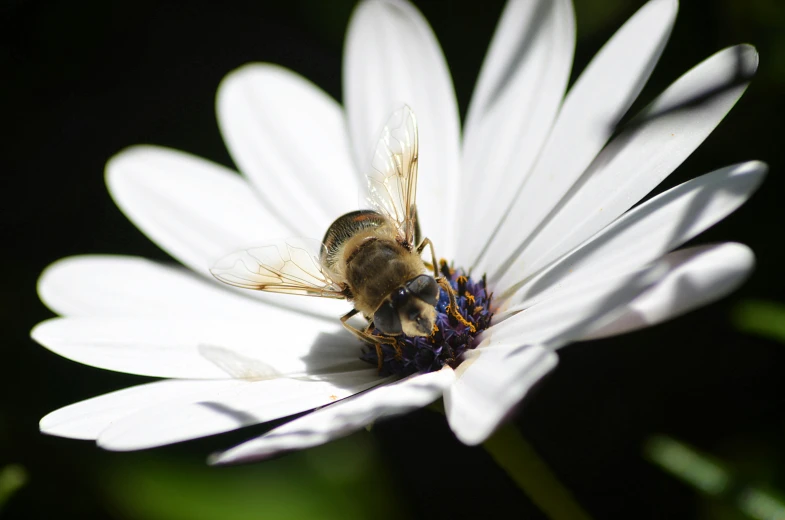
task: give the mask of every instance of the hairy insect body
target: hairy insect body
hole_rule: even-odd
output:
[[[330,272],[334,280],[346,284],[348,291],[347,297],[352,300],[354,307],[369,319],[373,319],[376,312],[386,304],[392,305],[392,298],[398,296],[399,301],[395,302],[395,314],[404,314],[392,320],[406,335],[430,335],[435,317],[433,306],[425,303],[405,289],[406,284],[420,276],[427,270],[419,255],[400,242],[395,225],[378,212],[363,210],[343,215],[332,224],[324,237],[321,258],[323,267]]]
[[[418,170],[418,134],[415,116],[409,107],[405,106],[391,114],[375,149],[370,170],[366,176],[369,201],[376,210],[360,210],[345,214],[329,226],[318,254],[302,240],[238,251],[220,260],[211,271],[217,279],[234,286],[271,292],[350,300],[355,308],[340,318],[345,327],[357,337],[376,346],[380,371],[382,366],[382,344],[397,346],[396,335],[428,337],[433,334],[442,288],[449,299],[448,312],[455,321],[466,323],[457,309],[455,294],[449,283],[438,273],[433,245],[429,239],[421,237],[417,216],[416,193]],[[360,312],[370,321],[365,330],[355,329],[347,320]],[[420,257],[426,247],[430,250],[433,274],[426,274],[426,265]]]
[[[320,256],[320,260],[323,267],[339,279],[346,280],[345,265],[345,252],[348,245],[350,251],[356,251],[358,246],[364,241],[372,237],[395,239],[396,231],[390,224],[389,220],[382,215],[372,210],[359,210],[345,214],[334,221],[328,229],[322,241],[323,245]]]

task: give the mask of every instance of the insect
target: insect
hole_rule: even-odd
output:
[[[421,238],[417,220],[416,191],[418,168],[418,133],[415,115],[407,105],[391,114],[376,147],[371,170],[367,177],[369,201],[375,209],[354,211],[340,217],[329,226],[321,243],[310,244],[302,239],[289,240],[280,244],[239,251],[220,260],[210,271],[218,280],[234,286],[272,292],[345,299],[353,303],[355,308],[340,318],[343,325],[358,338],[376,346],[380,370],[382,362],[381,344],[391,344],[399,351],[395,336],[430,336],[434,329],[441,286],[449,296],[448,312],[461,322],[466,323],[458,312],[452,287],[438,272],[433,243],[427,238]],[[359,312],[369,321],[364,331],[356,328],[347,321]],[[426,247],[430,250],[431,262],[428,268],[421,256]],[[376,328],[382,335],[371,334]]]

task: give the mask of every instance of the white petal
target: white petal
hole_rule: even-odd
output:
[[[246,320],[123,318],[110,317],[92,318],[65,318],[48,320],[37,325],[31,333],[34,339],[51,350],[69,359],[100,368],[147,376],[197,379],[226,378],[269,379],[285,375],[313,374],[366,368],[368,365],[358,359],[363,345],[337,323],[303,316],[283,322],[282,315],[260,313],[256,318]]]
[[[610,143],[598,156],[574,186],[570,187],[575,178],[554,182],[565,196],[560,201],[533,190],[539,200],[550,200],[543,211],[536,211],[530,206],[520,205],[510,215],[489,251],[488,258],[497,261],[516,257],[508,275],[519,279],[533,274],[546,265],[575,247],[618,217],[643,197],[669,174],[698,147],[729,111],[745,90],[747,82],[738,83],[738,77],[749,78],[757,68],[757,52],[750,46],[739,46],[719,52],[684,75],[666,90],[631,128]],[[700,103],[688,104],[697,97],[724,88]],[[504,266],[490,277],[497,281],[504,270]],[[525,226],[522,230],[522,212],[526,212]],[[530,218],[534,211],[539,218]]]
[[[497,224],[513,199],[516,189],[526,177],[550,131],[562,100],[570,74],[575,44],[575,22],[571,0],[557,0],[548,2],[510,1],[506,5],[483,65],[468,111],[463,143],[463,175],[461,200],[493,201],[493,204],[481,205],[480,214],[475,211],[460,211],[458,225],[463,232],[456,262],[460,265],[470,265],[482,248],[488,234]]]
[[[276,215],[265,208],[247,182],[235,173],[211,162],[174,150],[149,146],[136,146],[119,153],[107,163],[106,171],[108,187],[117,204],[130,220],[162,248],[191,269],[212,279],[209,269],[217,260],[238,249],[268,244],[277,239],[291,237],[293,230],[281,223]],[[297,308],[325,315],[335,315],[336,303],[322,299],[310,298],[296,302]],[[243,291],[249,296],[284,305],[295,305],[278,295],[271,295],[256,291]]]
[[[146,234],[170,254],[197,272],[209,274],[207,270],[217,258],[244,245],[264,243],[271,238],[285,236],[290,233],[275,216],[264,208],[255,194],[240,176],[216,164],[178,151],[149,146],[138,146],[124,150],[112,158],[106,165],[107,183],[110,191],[121,210]]]
[[[218,464],[233,463],[260,459],[282,451],[287,451],[312,447],[349,434],[382,417],[400,414],[425,406],[438,398],[454,381],[454,372],[449,367],[436,372],[413,376],[398,382],[376,388],[368,392],[329,406],[279,427],[260,437],[248,441],[220,454],[211,457],[211,462]]]
[[[628,303],[632,301],[667,274],[667,264],[659,262],[639,269],[622,271],[621,275],[591,278],[553,292],[533,303],[527,302],[502,311],[497,322],[481,334],[479,348],[493,347],[497,342],[517,337],[519,344],[536,344],[553,348],[558,348],[583,335],[587,330],[612,319],[622,311]]]
[[[97,440],[99,446],[109,450],[122,451],[144,449],[230,431],[241,427],[265,422],[326,405],[372,387],[380,382],[375,369],[370,368],[362,371],[334,375],[320,380],[305,381],[286,378],[227,386],[220,388],[196,401],[159,404],[153,403],[141,410],[115,421],[101,432]]]
[[[290,313],[267,305],[204,280],[185,268],[165,265],[139,257],[100,255],[86,255],[61,259],[47,267],[41,275],[38,282],[39,295],[49,308],[62,316],[113,316],[163,318],[169,317],[192,318],[219,318],[250,319],[263,313],[286,314]]]
[[[329,224],[339,216],[355,209],[360,186],[351,156],[343,112],[338,103],[320,89],[300,76],[284,68],[268,64],[250,64],[231,72],[220,85],[217,96],[217,113],[223,137],[237,166],[250,180],[262,200],[296,231],[299,236],[321,238]]]
[[[80,439],[96,439],[104,429],[117,420],[150,406],[171,403],[183,404],[202,400],[225,389],[240,386],[248,383],[244,381],[231,380],[211,381],[166,380],[130,387],[72,404],[51,412],[40,420],[40,428],[43,433],[65,437]]]
[[[535,345],[521,346],[524,338],[514,337],[509,340],[486,349],[468,351],[463,362],[456,370],[457,381],[446,391],[444,397],[446,414],[450,425],[459,440],[468,445],[476,445],[487,439],[494,430],[524,396],[534,384],[556,366],[558,359],[557,354],[551,350]]]
[[[514,280],[511,272],[500,281],[497,291],[501,292],[510,287],[502,298],[509,295],[518,288],[517,293],[510,300],[513,304],[528,301],[549,291],[564,290],[589,278],[602,279],[614,273],[629,272],[658,258],[711,226],[739,207],[755,190],[763,180],[767,166],[761,162],[751,161],[718,170],[682,184],[655,197],[624,215],[577,249],[529,281]]]
[[[511,247],[517,246],[547,214],[592,161],[611,135],[620,120],[637,96],[655,66],[668,38],[677,10],[677,3],[672,0],[653,0],[640,9],[602,48],[578,79],[566,98],[550,135],[533,170],[518,194],[507,185],[507,196],[488,206],[487,218],[473,219],[481,226],[467,235],[475,237],[475,244],[468,246],[474,254],[469,265],[474,265],[483,248],[487,246],[488,234],[480,230],[493,230],[504,217],[514,196],[511,222],[502,226],[501,232],[508,228],[517,230]],[[527,158],[523,162],[527,171],[533,158]],[[499,248],[494,248],[490,254],[499,254]],[[525,207],[525,218],[520,217]]]
[[[454,228],[451,217],[455,215],[459,177],[459,120],[456,100],[445,59],[430,27],[420,13],[408,2],[397,0],[373,0],[360,3],[351,18],[345,46],[344,67],[344,97],[355,160],[361,173],[369,170],[374,146],[389,115],[406,103],[413,109],[418,121],[420,143],[418,201],[418,212],[422,230],[433,240],[440,256],[452,258],[454,250]]]
[[[556,365],[557,357],[551,350],[563,346],[597,325],[611,321],[621,312],[625,305],[661,279],[667,272],[666,265],[658,263],[644,269],[590,286],[584,286],[580,292],[560,295],[525,309],[484,331],[480,337],[480,344],[466,355],[466,360],[456,369],[457,381],[445,394],[445,406],[451,427],[462,442],[472,445],[483,442],[504,419],[512,409],[536,382]]]
[[[718,245],[689,248],[671,253],[664,258],[670,265],[670,272],[663,280],[631,302],[625,309],[623,314],[603,326],[587,332],[581,339],[593,339],[621,334],[660,323],[717,300],[736,289],[748,276],[754,265],[754,255],[748,247],[735,243],[726,243]]]

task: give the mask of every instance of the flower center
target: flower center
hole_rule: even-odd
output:
[[[434,334],[428,337],[412,337],[403,335],[396,338],[396,345],[381,344],[382,359],[380,375],[384,376],[395,375],[405,376],[415,373],[424,373],[439,370],[445,365],[456,367],[462,360],[464,352],[476,346],[475,337],[481,331],[489,327],[493,313],[491,306],[492,294],[487,292],[485,276],[476,282],[469,276],[464,275],[462,270],[450,268],[443,259],[440,263],[440,272],[449,283],[455,293],[457,312],[463,319],[459,319],[448,311],[449,301],[448,295],[442,288],[439,301],[436,306],[437,316]],[[375,366],[380,366],[376,347],[369,345],[363,352],[361,359]],[[371,334],[381,336],[381,332],[374,330]]]

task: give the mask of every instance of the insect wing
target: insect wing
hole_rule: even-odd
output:
[[[238,251],[219,260],[210,271],[219,280],[227,284],[243,288],[290,294],[335,298],[344,298],[343,289],[338,283],[334,282],[322,268],[319,259],[319,253],[321,245],[318,241],[308,241],[300,239],[291,239],[277,244]]]
[[[409,246],[414,246],[416,223],[416,195],[418,164],[418,135],[415,115],[408,106],[404,106],[392,114],[384,128],[374,153],[371,171],[367,176],[369,195],[369,201],[378,212],[390,218],[396,223],[400,236]]]

